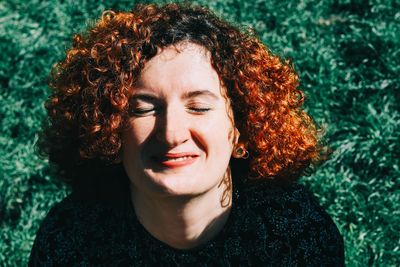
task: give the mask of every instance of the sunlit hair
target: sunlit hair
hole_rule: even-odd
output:
[[[162,6],[152,5],[138,5],[130,12],[106,11],[99,21],[85,32],[74,37],[73,47],[67,51],[66,58],[54,67],[50,77],[50,86],[53,92],[46,104],[49,117],[49,124],[43,135],[42,150],[56,166],[59,176],[72,183],[90,176],[95,177],[121,165],[118,160],[122,144],[122,133],[129,117],[130,99],[137,79],[146,62],[157,54],[158,49],[182,42],[190,42],[203,46],[210,52],[212,64],[226,90],[233,109],[235,124],[250,155],[248,160],[235,160],[244,166],[241,170],[246,177],[289,182],[296,180],[309,167],[321,157],[320,148],[318,144],[317,129],[311,118],[301,108],[304,99],[303,94],[298,88],[298,77],[290,63],[271,53],[267,47],[249,30],[240,30],[224,21],[205,8],[171,4]]]

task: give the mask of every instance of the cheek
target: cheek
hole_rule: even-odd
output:
[[[215,149],[223,153],[228,153],[232,151],[233,145],[233,127],[231,122],[226,116],[222,116],[218,119],[214,120],[210,123],[206,124],[203,124],[201,128],[202,134],[206,140],[206,144],[209,149]]]
[[[132,155],[137,154],[141,151],[143,145],[149,137],[152,131],[153,127],[151,124],[137,121],[130,121],[127,129],[124,131],[123,136],[122,152],[124,156],[132,157]]]

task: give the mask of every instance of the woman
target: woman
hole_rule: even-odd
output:
[[[340,266],[344,264],[343,241],[333,221],[304,187],[294,181],[321,157],[316,128],[311,119],[300,107],[303,101],[302,92],[297,89],[298,79],[292,67],[275,56],[250,32],[241,32],[203,8],[170,4],[163,6],[139,5],[131,12],[105,12],[100,21],[83,35],[77,35],[72,49],[67,52],[66,59],[54,67],[50,85],[54,91],[46,105],[51,122],[44,135],[42,148],[58,171],[58,175],[72,186],[72,194],[52,209],[38,231],[30,259],[30,266],[153,266],[185,266],[191,264],[203,266],[257,265],[288,266]]]

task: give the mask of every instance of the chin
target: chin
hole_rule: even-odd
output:
[[[198,184],[199,180],[192,176],[190,180],[187,179],[187,177],[179,177],[175,176],[173,177],[164,177],[161,179],[152,180],[152,191],[157,194],[160,194],[166,196],[170,196],[193,197],[201,195],[211,190],[219,184],[217,183],[216,185],[212,184]]]

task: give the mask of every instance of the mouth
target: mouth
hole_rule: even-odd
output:
[[[186,166],[191,164],[195,162],[199,156],[199,155],[192,153],[165,153],[167,154],[158,155],[151,158],[157,163],[165,167],[170,168],[174,168]]]

